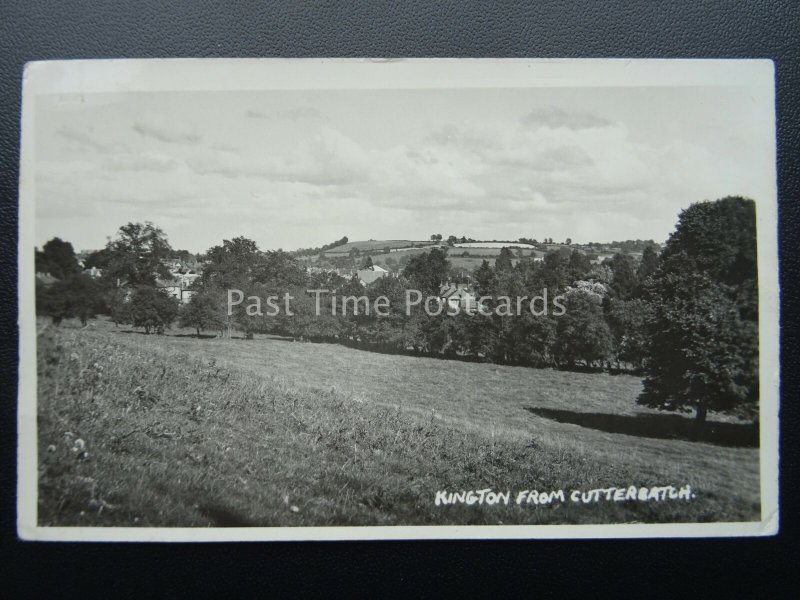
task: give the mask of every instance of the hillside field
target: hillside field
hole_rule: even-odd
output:
[[[484,260],[488,261],[490,265],[494,265],[497,257],[500,253],[500,250],[490,249],[456,249],[449,249],[447,258],[454,268],[472,271],[480,267]],[[374,264],[386,267],[386,263],[387,257],[396,260],[403,258],[409,258],[429,252],[429,248],[422,248],[420,249],[412,248],[399,252],[393,252],[389,254],[372,254],[371,258]],[[515,252],[512,260],[512,264],[516,265],[519,261]],[[525,256],[530,256],[531,252],[525,251]],[[468,256],[461,256],[465,252],[469,254]]]
[[[38,366],[39,523],[45,525],[206,526],[275,526],[743,521],[760,519],[758,449],[747,439],[747,426],[719,418],[700,436],[688,419],[635,406],[641,380],[626,375],[584,374],[372,353],[336,345],[301,343],[258,335],[254,340],[197,338],[182,330],[149,336],[97,319],[84,328],[72,322],[56,327],[40,320]],[[621,502],[435,506],[434,498],[438,490],[564,490],[690,484],[696,497],[690,501]]]
[[[424,244],[431,245],[432,241],[389,240],[369,240],[365,241],[355,241],[332,248],[323,253],[334,255],[342,254],[346,255],[353,249],[357,249],[362,253],[378,251],[383,251],[384,248],[388,247],[392,249],[399,248],[408,248],[418,244]]]

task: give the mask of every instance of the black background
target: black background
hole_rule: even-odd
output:
[[[0,560],[0,590],[35,597],[51,592],[74,597],[88,588],[106,595],[232,595],[242,584],[265,595],[274,588],[322,595],[338,589],[362,595],[380,588],[417,593],[438,588],[484,595],[591,597],[613,590],[629,595],[691,597],[715,593],[727,586],[739,597],[770,595],[768,589],[794,581],[799,563],[796,542],[798,412],[796,402],[798,350],[793,332],[797,322],[798,175],[800,6],[794,1],[756,1],[566,2],[354,2],[233,2],[154,0],[139,2],[0,1],[0,364],[2,371],[0,410],[0,478],[3,554]],[[65,544],[20,542],[15,531],[17,310],[16,303],[17,192],[21,74],[25,61],[46,59],[192,57],[420,56],[537,57],[774,58],[777,86],[782,311],[781,534],[768,539],[595,541],[512,541],[194,544]],[[786,587],[779,596],[797,594],[797,588]]]

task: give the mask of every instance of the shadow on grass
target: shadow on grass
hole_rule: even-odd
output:
[[[216,339],[220,336],[213,334],[202,334],[198,335],[194,333],[190,334],[189,333],[183,334],[179,334],[171,334],[171,337],[180,338],[206,339]]]
[[[197,333],[160,333],[150,332],[149,334],[144,331],[129,329],[114,329],[110,332],[115,333],[130,334],[147,335],[157,337],[186,338],[193,339],[201,339],[205,340],[210,339],[223,339],[215,334],[202,334],[198,337]],[[224,339],[241,339],[244,340],[244,337],[234,336],[230,338],[225,337]]]
[[[538,416],[563,423],[568,423],[605,432],[660,439],[674,439],[709,443],[722,446],[741,447],[759,447],[758,428],[756,424],[742,424],[715,422],[697,423],[692,419],[673,414],[640,414],[632,416],[597,413],[588,413],[537,407],[525,407],[526,410]]]

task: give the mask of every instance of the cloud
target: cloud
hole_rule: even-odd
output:
[[[142,136],[151,138],[164,143],[175,144],[184,144],[193,145],[197,144],[201,141],[201,137],[194,128],[184,125],[179,124],[161,115],[150,113],[139,117],[134,121],[133,129]]]
[[[269,119],[270,115],[265,112],[253,109],[249,109],[245,111],[245,116],[251,119]]]
[[[564,128],[574,130],[600,128],[612,125],[612,122],[602,117],[586,112],[566,111],[553,105],[532,110],[522,117],[521,122],[524,126],[532,128],[547,127],[553,129]]]
[[[126,171],[139,172],[157,172],[161,173],[173,171],[181,167],[184,163],[170,156],[160,154],[148,153],[135,154],[129,153],[127,154],[115,154],[108,157],[104,162],[104,168],[116,172]]]
[[[111,143],[97,141],[96,138],[85,131],[78,130],[67,125],[59,127],[56,131],[56,135],[70,143],[74,144],[84,149],[87,149],[102,153],[107,152],[113,149],[115,145]]]
[[[658,237],[669,232],[679,208],[704,198],[720,197],[720,190],[747,194],[748,173],[716,148],[705,148],[690,130],[685,140],[675,139],[670,128],[656,136],[640,118],[616,122],[597,114],[551,107],[528,110],[529,104],[519,105],[516,113],[493,110],[474,114],[457,110],[406,116],[397,111],[365,110],[355,118],[340,110],[334,120],[311,106],[296,106],[266,97],[262,104],[238,101],[230,110],[220,110],[217,99],[197,102],[201,109],[185,103],[136,105],[123,114],[112,104],[104,115],[96,110],[60,115],[37,149],[37,207],[43,235],[58,235],[64,222],[74,223],[76,240],[107,233],[126,221],[152,219],[177,237],[172,242],[200,251],[228,236],[251,235],[264,247],[312,245],[340,237],[425,236],[435,230],[489,238],[526,235],[601,241],[621,237]]]
[[[321,127],[313,135],[294,140],[292,146],[283,146],[280,152],[264,153],[224,154],[209,152],[196,152],[187,158],[187,166],[198,175],[219,175],[228,179],[251,178],[274,182],[287,182],[320,187],[354,185],[367,179],[370,167],[370,160],[363,148],[350,138],[329,127]]]
[[[303,120],[320,121],[318,122],[326,121],[325,117],[316,109],[312,107],[297,107],[293,108],[269,112],[257,109],[247,109],[244,114],[248,119],[269,120],[289,120],[294,121]]]

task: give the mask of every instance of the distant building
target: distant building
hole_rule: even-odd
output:
[[[611,252],[599,252],[596,258],[591,260],[591,264],[601,264],[608,259],[612,259],[615,253]]]
[[[365,269],[359,269],[356,274],[363,285],[368,285],[379,279],[387,276],[390,272],[375,264],[373,267]]]
[[[478,307],[477,297],[472,292],[467,284],[446,284],[441,286],[439,295],[442,301],[448,305],[448,310],[452,309],[454,312],[456,309],[465,310],[476,311]]]
[[[628,252],[627,255],[631,257],[635,262],[641,262],[643,257],[643,252]]]
[[[37,272],[35,276],[36,277],[36,281],[44,285],[50,285],[59,280],[54,277],[49,273]]]
[[[167,267],[171,271],[177,271],[181,270],[182,265],[182,261],[178,258],[172,259],[162,259],[161,261],[163,265]]]
[[[172,273],[171,279],[156,279],[156,287],[167,292],[171,296],[183,303],[188,303],[191,298],[196,292],[191,288],[192,284],[201,276],[191,271],[187,273]]]

